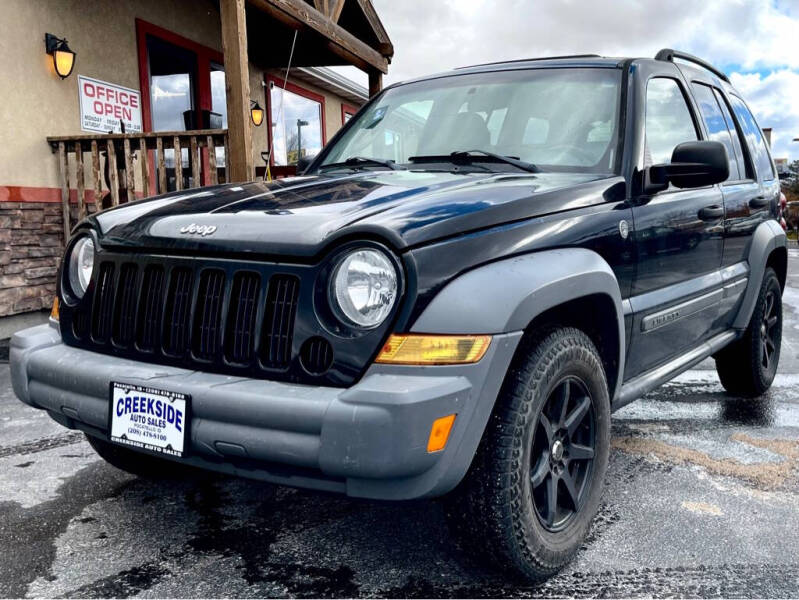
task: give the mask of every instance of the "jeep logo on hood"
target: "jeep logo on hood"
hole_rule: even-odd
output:
[[[213,225],[199,225],[192,223],[191,225],[185,226],[180,229],[180,234],[196,235],[194,234],[203,236],[212,235],[217,229],[217,227]]]

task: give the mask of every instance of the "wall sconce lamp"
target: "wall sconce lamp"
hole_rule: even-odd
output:
[[[75,53],[69,47],[66,39],[61,39],[51,34],[47,33],[45,36],[46,54],[52,55],[55,71],[63,80],[70,75],[74,67]]]
[[[264,111],[257,101],[251,101],[251,118],[253,123],[256,127],[261,125],[263,121],[264,117]]]

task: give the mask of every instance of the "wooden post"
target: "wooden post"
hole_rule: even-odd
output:
[[[228,126],[230,150],[228,171],[229,175],[228,181],[249,181],[253,178],[254,166],[252,155],[252,135],[250,123],[250,95],[245,0],[220,0],[222,42],[225,61]]]
[[[131,149],[131,143],[129,138],[125,138],[123,144],[126,175],[126,180],[127,196],[129,202],[135,200],[135,175],[133,167],[133,157]]]
[[[59,142],[58,147],[59,166],[61,190],[62,209],[62,213],[64,232],[64,240],[65,246],[69,239],[71,229],[70,226],[69,201],[68,166],[68,156],[66,151],[64,142]]]
[[[190,141],[190,149],[191,159],[190,163],[192,172],[192,188],[196,188],[201,186],[200,175],[200,159],[198,151],[197,139],[196,136],[191,136]]]
[[[101,211],[102,207],[101,201],[102,195],[102,176],[100,168],[100,158],[97,140],[92,140],[91,144],[92,162],[92,172],[94,195],[95,212]]]
[[[215,143],[212,136],[207,136],[207,148],[209,165],[210,185],[218,185],[218,177],[216,160]]]
[[[84,197],[85,193],[85,186],[84,169],[82,153],[82,147],[80,142],[76,142],[74,147],[76,168],[76,184],[77,192],[78,214],[78,220],[82,220],[86,215],[85,201]]]
[[[180,191],[184,189],[183,184],[182,156],[180,140],[178,136],[173,136],[173,142],[174,154],[175,158],[174,162],[175,166],[176,190]]]
[[[230,170],[230,156],[229,137],[229,133],[224,136],[224,148],[225,170],[225,183],[231,183]]]
[[[374,70],[370,70],[368,74],[369,96],[371,98],[378,94],[382,89],[382,73],[378,71]]]
[[[109,183],[112,200],[112,206],[119,206],[119,187],[117,165],[114,141],[109,139],[107,142],[107,153],[106,162],[109,175]]]
[[[163,139],[160,135],[156,139],[157,164],[158,180],[158,188],[157,193],[162,194],[167,193],[167,181],[165,161],[164,152]]]
[[[139,141],[139,159],[141,163],[141,173],[142,181],[143,197],[146,197],[150,195],[149,163],[147,150],[146,139],[142,137]]]

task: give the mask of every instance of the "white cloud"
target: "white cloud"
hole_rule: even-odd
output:
[[[789,143],[799,132],[799,82],[799,0],[716,0],[708,3],[691,0],[459,0],[372,0],[395,46],[395,56],[385,81],[389,83],[469,64],[527,57],[581,53],[595,53],[610,56],[652,56],[663,47],[677,48],[696,54],[730,70],[734,64],[742,71],[775,71],[766,76],[733,74],[733,80],[755,112],[761,126],[774,128],[775,155],[799,159],[799,143]],[[361,76],[354,79],[366,83]]]

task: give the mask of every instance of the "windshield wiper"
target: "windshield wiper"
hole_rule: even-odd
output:
[[[480,162],[494,162],[508,164],[525,171],[533,173],[540,172],[540,169],[534,164],[522,161],[515,157],[502,155],[487,151],[476,149],[477,150],[456,151],[446,155],[413,156],[408,159],[410,163],[439,162],[467,163]]]
[[[320,170],[347,167],[354,168],[373,165],[385,167],[392,170],[404,170],[404,168],[397,165],[395,161],[382,159],[372,158],[357,156],[352,156],[341,162],[321,165]]]

